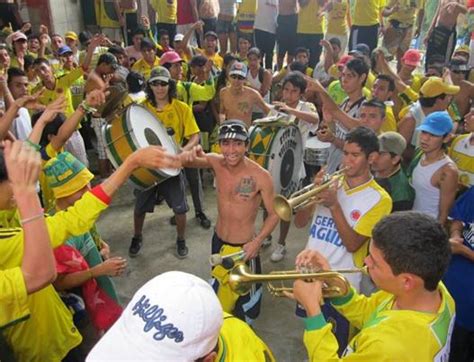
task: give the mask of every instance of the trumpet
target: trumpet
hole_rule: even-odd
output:
[[[281,219],[289,223],[293,214],[308,205],[315,202],[315,196],[322,191],[326,189],[336,182],[340,181],[344,176],[344,171],[347,170],[347,166],[329,175],[327,175],[323,178],[323,182],[319,187],[312,184],[309,185],[292,194],[287,198],[282,195],[275,196],[274,201],[274,210]]]
[[[273,296],[284,297],[286,292],[292,292],[292,287],[285,287],[283,284],[279,287],[274,286],[271,282],[279,282],[299,280],[322,281],[324,282],[322,290],[324,298],[341,297],[348,295],[350,290],[350,284],[344,274],[353,273],[363,273],[367,274],[367,268],[330,271],[319,271],[306,273],[295,270],[287,271],[278,271],[267,274],[255,274],[251,273],[247,265],[242,262],[232,269],[229,275],[229,286],[236,294],[243,295],[249,293],[254,283],[267,283],[268,290]]]

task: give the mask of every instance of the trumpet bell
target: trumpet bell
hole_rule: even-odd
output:
[[[274,209],[277,214],[279,218],[287,222],[290,222],[292,217],[293,212],[293,208],[285,197],[281,195],[277,195],[274,199]]]

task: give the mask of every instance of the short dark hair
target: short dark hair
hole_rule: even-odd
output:
[[[24,71],[27,72],[28,72],[30,68],[34,65],[35,59],[32,55],[28,54],[27,53],[24,57]]]
[[[42,64],[46,64],[46,65],[50,66],[50,64],[48,60],[49,59],[39,57],[37,58],[36,58],[33,64],[34,66],[38,66]]]
[[[114,44],[108,48],[107,52],[112,54],[116,56],[116,57],[119,55],[126,55],[126,52],[124,48],[118,45],[116,45]]]
[[[48,135],[57,135],[58,131],[62,124],[66,121],[66,116],[62,113],[58,113],[52,121],[47,124],[43,130],[39,143],[40,147],[46,147],[49,142]],[[34,126],[43,113],[42,111],[34,114],[31,118],[32,126]]]
[[[339,39],[335,37],[329,39],[329,43],[333,46],[335,45],[339,47],[340,48],[342,47],[340,39]]]
[[[367,77],[370,70],[369,66],[365,60],[361,58],[353,58],[346,63],[345,67],[346,67],[351,71],[355,73],[359,76],[366,75],[364,82],[361,86],[364,86],[366,81],[367,81]]]
[[[296,55],[300,53],[306,53],[306,54],[309,58],[310,53],[309,49],[308,49],[305,47],[297,47],[295,50],[295,55]]]
[[[22,76],[26,77],[26,73],[22,70],[19,68],[14,67],[10,67],[7,72],[8,76],[8,85],[13,79],[13,77],[17,77]]]
[[[377,136],[373,130],[367,127],[363,126],[358,126],[347,133],[345,140],[346,143],[354,143],[358,145],[368,158],[371,153],[379,151],[379,141]]]
[[[294,86],[300,89],[300,92],[303,93],[305,92],[307,86],[307,82],[303,75],[304,74],[299,71],[290,71],[285,77],[282,82],[282,87],[283,87],[287,84],[285,83],[290,83]]]
[[[381,74],[377,75],[376,79],[382,80],[388,82],[388,88],[391,92],[395,91],[395,84],[394,80],[391,76],[384,74]]]
[[[169,80],[168,91],[168,99],[170,103],[177,97],[177,85],[175,80],[171,79]],[[150,86],[149,82],[147,82],[145,87],[145,91],[148,99],[152,105],[156,107],[157,105],[153,91]]]
[[[361,107],[367,107],[378,108],[380,111],[383,119],[385,117],[386,111],[386,105],[382,102],[378,100],[374,99],[369,99],[371,100],[365,100],[361,105]]]
[[[302,63],[297,61],[293,61],[292,63],[288,65],[288,69],[291,71],[298,71],[304,74],[305,74],[307,67],[308,66]]]
[[[33,33],[31,34],[29,34],[27,38],[29,40],[27,41],[34,39],[38,40],[38,41],[40,40],[39,35],[40,34]]]
[[[434,106],[436,102],[437,99],[444,99],[446,96],[447,95],[443,93],[439,95],[434,97],[424,97],[421,95],[420,94],[419,102],[422,107],[426,107],[429,108]]]
[[[160,29],[158,32],[158,39],[159,41],[162,37],[162,36],[166,35],[169,36],[169,32],[165,29]]]
[[[432,291],[436,290],[439,282],[442,278],[449,264],[451,252],[447,235],[441,225],[432,217],[424,213],[413,211],[395,212],[384,218],[375,225],[372,234],[372,241],[376,247],[382,251],[385,260],[392,270],[393,274],[398,275],[402,273],[411,273],[423,279],[425,289]]]

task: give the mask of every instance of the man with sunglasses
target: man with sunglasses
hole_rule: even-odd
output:
[[[461,58],[455,57],[451,59],[449,67],[451,78],[453,84],[460,87],[460,91],[454,97],[453,104],[455,104],[459,113],[459,115],[462,119],[469,112],[471,105],[472,100],[474,97],[474,84],[469,81],[468,80],[470,69],[466,60]]]
[[[274,211],[273,204],[274,191],[272,178],[266,170],[245,156],[249,143],[249,134],[245,123],[239,120],[228,120],[221,125],[218,131],[218,139],[221,150],[221,154],[210,153],[205,155],[200,146],[193,149],[194,156],[183,162],[184,167],[212,168],[215,174],[217,189],[217,200],[218,216],[212,241],[212,253],[218,253],[226,255],[244,251],[245,259],[254,273],[261,273],[260,259],[258,255],[263,241],[272,231],[278,222],[278,217]],[[224,310],[251,324],[259,314],[262,294],[262,287],[259,283],[250,293],[244,296],[239,296],[232,292],[227,283],[229,270],[225,269],[222,265],[218,265],[213,268],[213,284]],[[268,215],[261,229],[257,232],[255,225],[257,214],[262,201]]]
[[[199,130],[191,109],[187,104],[176,99],[176,83],[171,77],[170,73],[166,68],[159,66],[152,70],[146,88],[147,100],[142,104],[156,116],[157,122],[161,121],[164,127],[173,131],[173,136],[177,145],[182,147],[183,151],[190,150],[199,143]],[[177,234],[176,255],[179,259],[187,256],[188,252],[185,239],[186,219],[186,214],[189,209],[187,204],[185,192],[184,176],[182,171],[179,175],[168,179],[153,188],[143,191],[135,191],[136,199],[134,213],[134,233],[129,250],[129,254],[132,258],[137,255],[142,245],[142,231],[146,213],[153,212],[159,194],[163,197],[175,215]],[[182,146],[185,139],[188,140],[185,146]]]
[[[266,115],[270,112],[271,108],[264,100],[258,91],[245,85],[247,74],[247,66],[243,63],[237,62],[232,65],[229,73],[230,79],[230,85],[224,88],[220,92],[220,103],[219,122],[221,123],[228,119],[237,119],[241,120],[245,123],[246,127],[250,127],[252,123],[252,113],[254,110],[254,106],[261,110],[264,115]]]

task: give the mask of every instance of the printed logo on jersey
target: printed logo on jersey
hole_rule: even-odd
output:
[[[361,211],[356,209],[356,210],[351,211],[350,216],[351,220],[356,221],[358,221],[361,216]]]
[[[333,244],[338,247],[343,246],[343,245],[335,225],[333,218],[325,216],[318,215],[314,220],[310,230],[310,234],[313,238]]]

